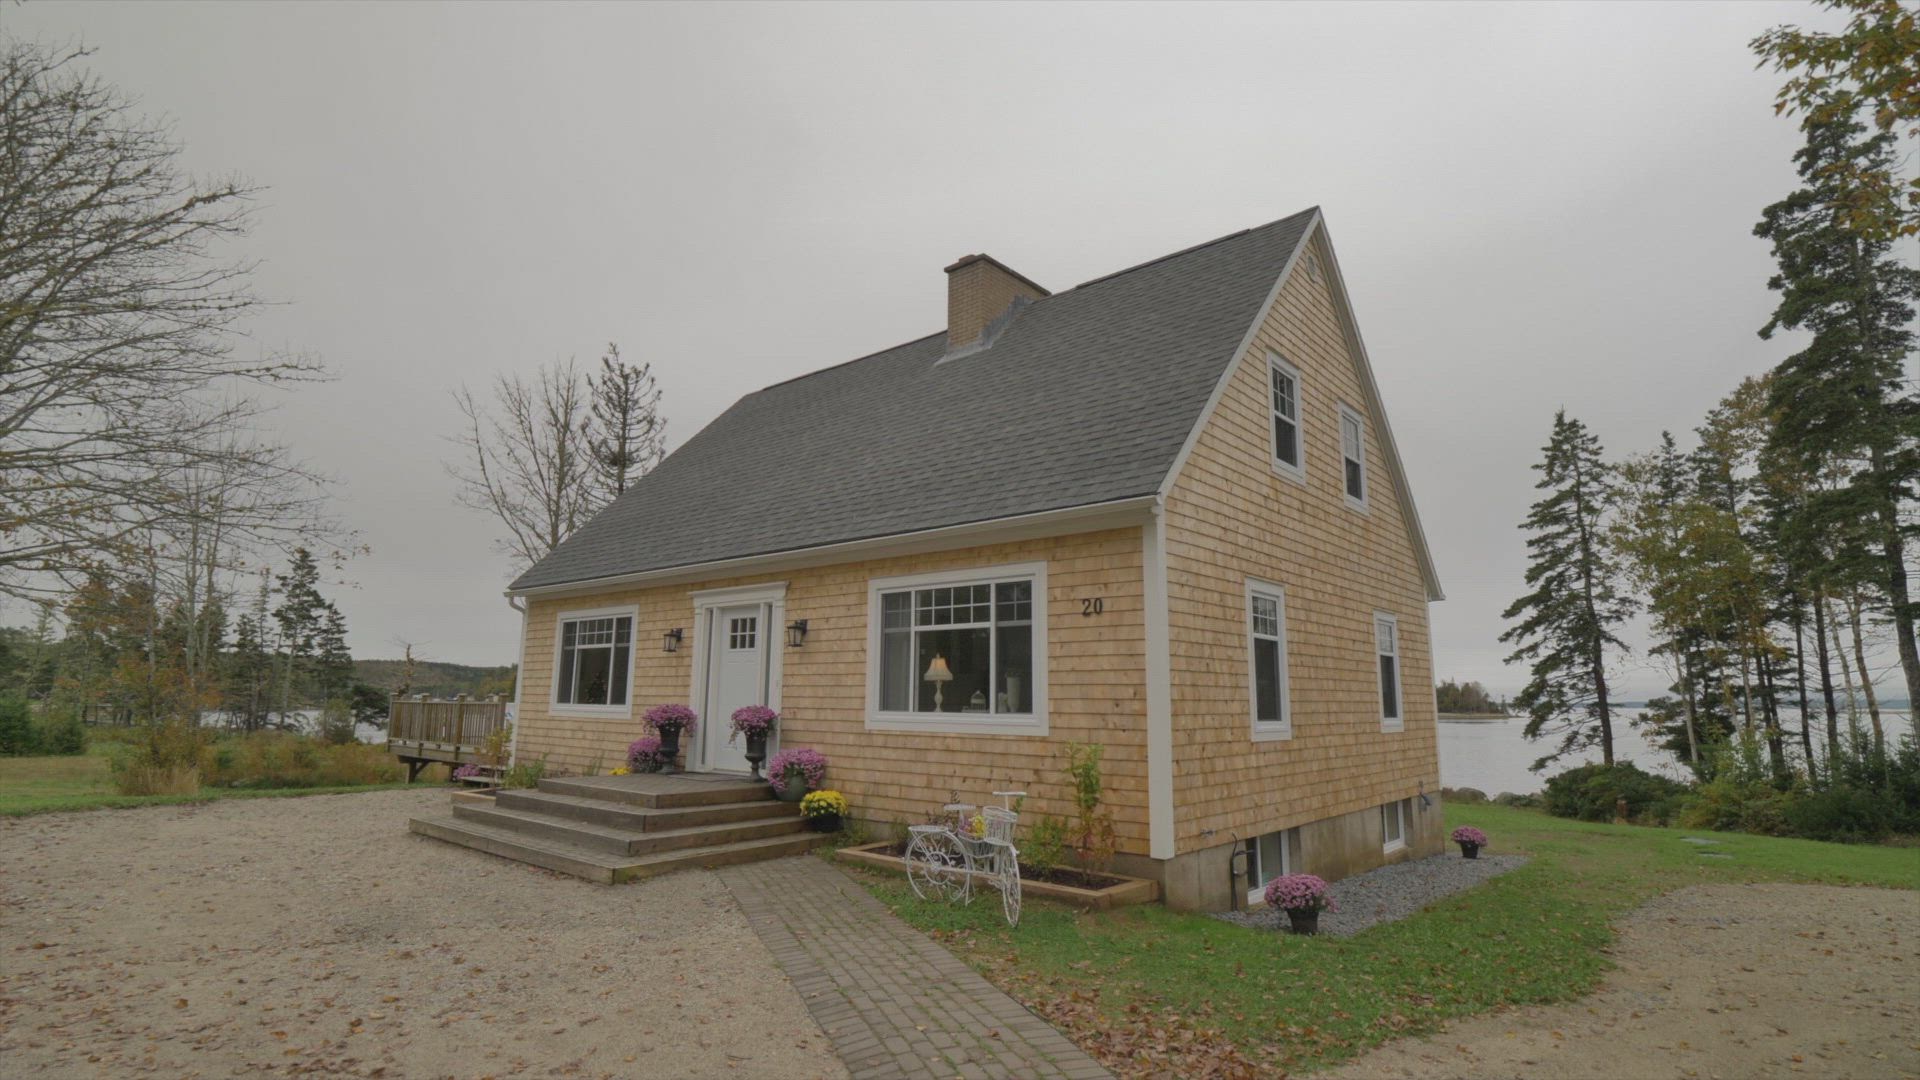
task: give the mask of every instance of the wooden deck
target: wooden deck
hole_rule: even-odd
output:
[[[506,703],[496,698],[480,701],[464,698],[434,699],[423,695],[391,699],[387,746],[390,752],[408,765],[410,782],[426,765],[438,762],[454,765],[486,761],[485,745],[489,737],[506,728]]]

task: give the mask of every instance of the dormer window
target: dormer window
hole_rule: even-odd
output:
[[[1347,502],[1357,509],[1363,510],[1367,508],[1368,485],[1365,460],[1363,421],[1359,413],[1342,404],[1339,411],[1341,442],[1344,470],[1344,494]]]
[[[1300,407],[1301,381],[1299,371],[1278,356],[1270,354],[1269,359],[1272,435],[1272,462],[1275,469],[1296,479],[1304,479],[1303,439],[1300,424]]]

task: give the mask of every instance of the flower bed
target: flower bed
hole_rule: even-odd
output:
[[[1021,869],[1023,893],[1086,907],[1103,909],[1156,901],[1159,897],[1159,884],[1151,880],[1063,867],[1053,868],[1043,874],[1023,865]],[[893,873],[902,873],[905,845],[894,840],[841,849],[836,857],[867,867]]]

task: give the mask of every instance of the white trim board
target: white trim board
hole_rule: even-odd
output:
[[[1149,824],[1149,856],[1156,859],[1172,859],[1177,851],[1176,833],[1168,578],[1165,559],[1166,529],[1164,510],[1157,505],[1151,521],[1142,528],[1143,544],[1142,558],[1144,603],[1147,764]]]
[[[1156,502],[1156,496],[1149,494],[1130,498],[798,549],[529,588],[505,592],[509,596],[553,597],[601,592],[624,587],[688,583],[753,573],[768,573],[909,554],[928,553],[1052,536],[1075,534],[1142,524]]]

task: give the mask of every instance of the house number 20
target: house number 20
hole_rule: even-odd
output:
[[[1102,614],[1104,610],[1104,598],[1095,598],[1083,599],[1083,617],[1089,617]]]

